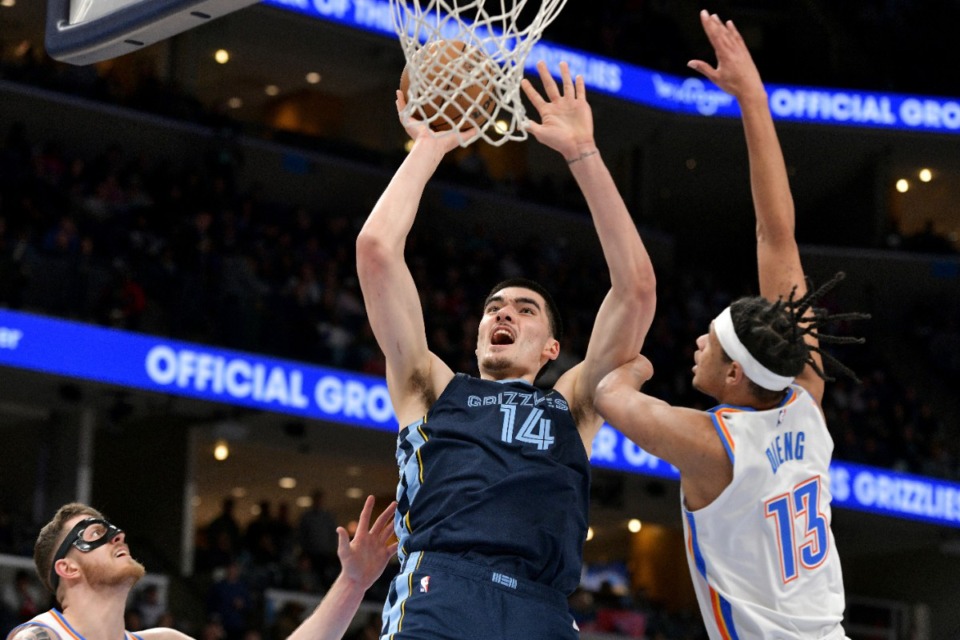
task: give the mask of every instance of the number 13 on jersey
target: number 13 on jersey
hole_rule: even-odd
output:
[[[827,557],[829,549],[828,522],[820,507],[821,489],[821,477],[817,475],[798,484],[791,492],[780,495],[765,502],[765,515],[776,529],[782,579],[785,585],[798,577],[800,569],[812,570],[820,566]]]

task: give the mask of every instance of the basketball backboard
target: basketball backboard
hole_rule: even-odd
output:
[[[260,0],[47,0],[47,12],[45,40],[47,53],[55,59],[79,65],[94,63],[129,53],[255,3]]]

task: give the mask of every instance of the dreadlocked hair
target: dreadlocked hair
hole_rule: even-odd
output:
[[[780,375],[795,377],[803,371],[806,365],[810,365],[819,377],[826,381],[833,381],[815,361],[812,354],[816,353],[847,377],[859,383],[855,372],[818,346],[811,346],[804,339],[809,335],[824,344],[861,344],[866,340],[859,338],[824,334],[820,330],[830,322],[869,319],[869,314],[854,312],[830,315],[823,309],[813,305],[845,278],[845,272],[838,272],[834,277],[817,289],[810,288],[802,297],[796,298],[797,286],[793,287],[788,297],[771,302],[760,296],[740,298],[730,305],[731,316],[736,334],[746,349],[765,367]],[[751,389],[762,397],[772,392],[751,383]]]

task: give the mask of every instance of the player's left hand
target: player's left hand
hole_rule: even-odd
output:
[[[389,560],[397,552],[397,543],[387,544],[393,533],[393,517],[397,506],[396,502],[391,503],[379,516],[371,527],[370,521],[375,502],[374,496],[368,496],[359,518],[356,533],[351,541],[344,527],[337,527],[338,541],[338,554],[342,567],[342,575],[359,585],[365,590],[369,588],[383,572]]]
[[[541,119],[540,123],[529,121],[525,127],[540,142],[562,154],[565,159],[576,158],[582,151],[595,149],[592,111],[586,97],[586,91],[583,77],[579,75],[573,80],[567,62],[560,62],[562,90],[551,75],[545,62],[539,61],[537,67],[546,96],[546,100],[535,88],[529,80],[523,78],[521,86],[525,94],[537,110]]]
[[[718,16],[703,10],[700,14],[701,23],[717,57],[717,64],[716,68],[701,60],[690,60],[687,66],[698,71],[723,90],[740,100],[752,93],[763,93],[764,89],[760,75],[749,51],[741,35],[732,21],[722,22]]]
[[[615,380],[636,390],[640,390],[645,383],[653,377],[654,371],[653,365],[648,358],[639,353],[633,360],[622,365],[608,374],[607,376],[611,381]]]

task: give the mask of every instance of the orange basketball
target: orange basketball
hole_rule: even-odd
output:
[[[422,76],[421,95],[435,96],[432,100],[421,106],[422,112],[414,115],[426,121],[433,131],[447,131],[456,126],[459,131],[467,115],[472,122],[465,125],[481,127],[491,116],[496,106],[495,98],[491,89],[491,79],[495,70],[494,63],[479,49],[458,40],[440,40],[426,45],[414,55]],[[410,62],[401,73],[400,88],[406,99],[410,101]],[[472,75],[473,70],[480,65],[489,65],[484,74]],[[460,92],[455,99],[447,99],[458,86]]]

